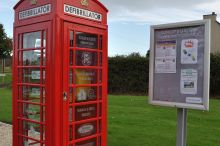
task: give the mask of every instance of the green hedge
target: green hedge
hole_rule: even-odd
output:
[[[121,56],[109,57],[109,73],[108,90],[110,94],[131,94],[142,95],[146,95],[148,90],[149,65],[149,56],[143,57],[138,54],[134,53],[128,56]],[[211,61],[210,82],[210,93],[212,96],[216,96],[220,95],[220,54],[211,54]]]
[[[220,54],[211,54],[211,58],[210,71],[210,94],[213,96],[219,96],[220,94]]]
[[[149,60],[149,59],[145,57],[141,57],[139,54],[135,56],[129,55],[131,56],[118,56],[109,58],[109,81],[108,79],[109,93],[112,94],[134,94],[141,95],[146,94],[148,86]]]

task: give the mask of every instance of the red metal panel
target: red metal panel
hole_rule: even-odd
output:
[[[69,124],[68,118],[69,107],[73,107],[71,109],[73,117],[71,118],[73,121],[70,125],[74,129],[70,131],[76,131],[72,134],[73,140],[70,140],[69,144],[74,144],[78,145],[77,141],[82,141],[82,146],[84,143],[84,138],[80,137],[77,133],[79,125],[85,124],[89,122],[96,122],[92,125],[88,125],[80,129],[84,129],[89,128],[84,131],[89,131],[87,134],[90,132],[89,129],[95,129],[96,132],[89,135],[85,134],[87,138],[95,135],[96,139],[95,145],[99,145],[99,140],[101,136],[102,146],[106,146],[106,131],[107,133],[106,126],[106,109],[106,101],[107,97],[105,96],[107,91],[104,87],[106,83],[107,86],[107,80],[104,79],[104,77],[107,77],[107,68],[104,69],[104,65],[106,65],[107,55],[107,44],[105,43],[102,44],[103,48],[104,49],[100,50],[100,42],[99,40],[97,49],[83,48],[77,48],[76,43],[76,32],[81,32],[93,34],[97,34],[98,40],[102,34],[103,39],[107,41],[106,31],[101,29],[70,23],[65,23],[64,36],[65,47],[64,48],[64,63],[63,68],[64,74],[63,78],[64,92],[70,90],[67,88],[88,87],[97,87],[102,86],[102,97],[100,100],[98,97],[100,88],[97,88],[96,100],[94,101],[75,102],[68,104],[68,100],[65,102],[64,107],[63,118],[65,122],[63,126],[64,126],[64,131],[69,131]],[[85,82],[82,84],[69,84],[68,74],[70,69],[80,69],[78,68],[85,69],[93,69],[102,70],[102,76],[99,71],[96,80],[102,77],[102,83],[95,83],[89,84]],[[78,56],[74,53],[75,57],[73,65],[69,65],[69,51],[72,50],[75,52],[80,50],[85,51],[97,52],[98,54],[98,63],[94,66],[84,66],[80,63],[78,67],[76,60]],[[82,120],[82,119],[78,121],[79,116],[78,113],[73,112],[72,109],[78,110],[80,106],[82,113],[92,115],[87,118]],[[75,46],[69,46],[70,39],[69,35],[70,31],[74,31],[74,42]],[[89,108],[94,110],[94,105],[95,103],[96,114],[90,112]],[[69,135],[67,132],[63,139],[68,139]],[[69,143],[65,140],[65,146]],[[100,61],[103,61],[101,67]],[[83,105],[86,108],[82,109]],[[102,56],[99,55],[102,52]],[[102,60],[100,57],[103,57]],[[102,127],[101,129],[98,127]],[[106,53],[106,55],[103,54]],[[101,115],[101,117],[98,116]],[[74,139],[76,135],[75,140]],[[89,64],[92,65],[94,64]]]
[[[87,1],[89,5],[82,5],[81,0],[74,1],[70,0],[37,0],[35,4],[31,4],[29,0],[22,0],[15,6],[14,41],[13,82],[13,146],[24,146],[23,140],[31,142],[28,144],[36,144],[50,146],[83,146],[87,145],[96,146],[107,146],[107,10],[99,1],[95,0]],[[23,33],[41,31],[41,40],[44,36],[42,32],[46,32],[46,47],[42,46],[44,45],[43,39],[39,47],[28,47],[29,52],[40,52],[41,61],[40,65],[36,65],[20,62],[28,53],[24,46],[19,44],[19,35],[23,36]],[[64,14],[64,4],[66,4],[86,10],[97,12],[102,15],[102,21],[100,22],[66,14]],[[96,46],[83,46],[82,44],[77,47],[75,42],[75,46],[69,47],[70,31],[74,31],[74,38],[77,37],[76,31],[97,36],[98,42]],[[19,12],[43,6],[51,4],[51,12],[19,20]],[[34,124],[39,133],[45,133],[45,135],[40,134],[40,137],[31,137],[28,133],[31,129],[35,131],[34,126],[30,127],[30,123]],[[88,57],[89,56],[97,60],[92,64],[86,60],[80,63],[80,56]],[[40,76],[39,81],[35,82],[30,81],[30,77],[33,73],[37,74],[33,78]],[[81,90],[86,91],[87,96],[83,96],[75,101]],[[69,83],[69,74],[72,70],[72,79],[75,82]],[[72,59],[73,65],[70,65],[69,59],[71,54],[70,50],[72,50]],[[40,111],[29,111],[29,107],[34,107]],[[46,50],[46,66],[43,60],[44,56],[44,50]],[[67,100],[63,99],[64,92],[67,92]],[[35,115],[41,115],[36,118],[29,118],[35,114]],[[30,90],[34,93],[36,95],[30,95]],[[39,96],[39,102],[35,102],[38,98],[34,96]],[[87,43],[93,43],[89,39]],[[46,114],[44,118],[43,114],[45,110]],[[69,89],[72,89],[71,94],[71,98]],[[86,77],[88,81],[82,79]],[[69,115],[72,116],[71,122]],[[69,139],[70,135],[74,138]],[[46,93],[43,92],[46,87]]]
[[[20,123],[24,121],[42,125],[46,125],[46,129],[50,127],[50,118],[47,116],[50,114],[48,114],[44,115],[46,116],[45,122],[41,122],[42,118],[45,118],[43,117],[39,117],[40,121],[39,122],[34,119],[28,119],[24,117],[25,118],[22,117],[24,112],[29,112],[28,113],[30,117],[31,116],[33,112],[27,109],[26,110],[28,111],[23,111],[23,106],[17,106],[25,104],[29,106],[33,105],[34,106],[39,107],[39,112],[40,113],[36,112],[33,114],[37,114],[43,115],[43,113],[42,108],[47,107],[45,113],[49,113],[49,109],[50,105],[48,105],[48,101],[49,100],[45,99],[45,105],[43,102],[43,89],[40,88],[39,95],[41,101],[38,103],[32,102],[24,99],[24,93],[28,91],[24,91],[23,86],[30,87],[43,87],[47,86],[47,82],[46,81],[46,85],[41,78],[39,83],[29,83],[24,80],[20,79],[18,81],[18,70],[22,71],[22,73],[24,69],[39,69],[39,72],[43,72],[44,69],[49,70],[41,65],[43,65],[43,51],[41,50],[46,49],[47,51],[49,46],[50,48],[50,44],[51,43],[47,42],[48,46],[45,48],[40,47],[36,49],[26,49],[18,48],[18,46],[23,46],[18,44],[19,41],[18,36],[23,36],[22,34],[26,33],[40,31],[42,35],[43,34],[43,31],[47,31],[47,34],[51,33],[48,29],[50,25],[50,22],[45,22],[38,25],[33,25],[27,26],[20,28],[16,28],[15,31],[15,41],[14,52],[13,81],[13,128],[14,126],[13,133],[13,146],[22,145],[23,141],[20,139],[23,137],[33,141],[38,142],[42,144],[45,143],[43,139],[43,135],[41,133],[41,137],[38,137],[42,140],[37,140],[30,137],[26,135],[26,136],[20,133],[21,131],[19,132],[18,128],[23,129],[23,124],[18,125],[19,121]],[[41,53],[41,57],[40,66],[24,66],[20,63],[18,67],[18,62],[20,59],[18,61],[18,52],[22,53],[24,50],[28,52],[30,52],[34,50],[38,51],[38,49]],[[49,130],[43,131],[42,126],[41,125],[38,132],[42,133],[46,132]],[[41,34],[40,38],[42,43],[40,44],[42,47],[43,43],[43,38]],[[25,75],[21,74],[20,73],[20,78]],[[46,91],[46,93],[45,97],[49,97]],[[48,139],[49,137],[50,139],[50,135],[46,134]],[[18,112],[22,113],[19,117]],[[22,88],[18,91],[18,88]],[[48,40],[50,37],[49,36],[48,34]],[[20,43],[22,42],[24,41],[20,41]],[[43,76],[43,74],[40,75]],[[19,100],[18,98],[19,95]]]

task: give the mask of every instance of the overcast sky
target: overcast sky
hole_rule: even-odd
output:
[[[202,19],[202,16],[206,14],[210,14],[215,11],[220,17],[220,0],[99,0],[104,3],[109,10],[108,20],[109,28],[109,55],[111,56],[124,54],[125,55],[129,54],[133,52],[138,52],[144,56],[149,48],[149,38],[150,34],[149,31],[150,25],[176,22],[196,20]],[[17,0],[1,0],[0,5],[0,23],[3,23],[6,31],[10,37],[13,33],[13,6],[16,4]]]

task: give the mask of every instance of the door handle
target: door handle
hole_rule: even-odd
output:
[[[67,92],[63,92],[63,101],[67,101]]]

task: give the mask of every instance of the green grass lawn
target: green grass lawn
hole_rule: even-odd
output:
[[[12,91],[10,89],[6,89],[0,88],[0,121],[8,123],[11,123],[12,121]]]
[[[12,84],[12,73],[5,73],[5,77],[0,76],[0,84]]]
[[[108,140],[109,146],[175,146],[176,132],[176,109],[164,107],[152,106],[147,103],[147,97],[139,96],[109,96],[109,104],[108,108],[109,112],[108,116],[109,116],[108,134],[109,134]],[[193,110],[188,110],[188,135],[187,146],[220,146],[220,100],[211,100],[210,105],[210,111],[206,112]]]
[[[108,130],[108,146],[175,146],[176,126],[176,109],[172,108],[152,106],[147,103],[147,97],[141,96],[114,96],[110,95],[109,98],[108,115],[109,119]],[[188,110],[188,135],[187,146],[220,146],[220,100],[210,100],[210,111],[206,112],[193,110]],[[11,123],[11,91],[8,89],[0,89],[0,121]]]

